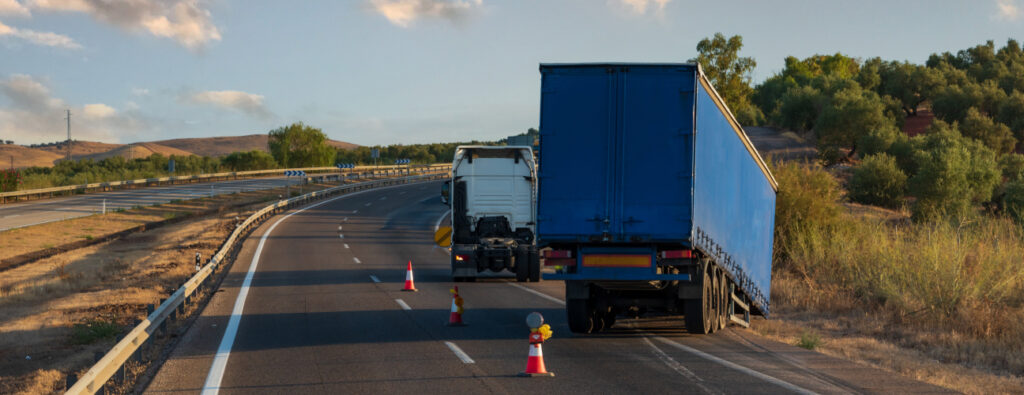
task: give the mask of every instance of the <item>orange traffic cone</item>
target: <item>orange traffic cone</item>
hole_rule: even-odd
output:
[[[413,292],[419,291],[415,288],[411,263],[411,259],[407,265],[407,270],[405,283],[402,291]]]
[[[526,370],[518,375],[522,377],[553,377],[555,373],[547,372],[546,370],[543,358],[542,343],[551,336],[550,326],[544,325],[538,328],[532,329],[529,337],[530,347]],[[532,313],[539,315],[538,313]]]
[[[533,377],[542,376],[553,377],[554,373],[546,371],[543,356],[542,347],[541,343],[530,344],[530,348],[527,365],[525,372],[520,373],[519,376],[528,377]]]
[[[463,299],[459,296],[458,291],[458,287],[454,286],[450,291],[453,295],[452,303],[450,312],[450,316],[448,326],[462,326],[467,325],[462,322],[463,305]]]

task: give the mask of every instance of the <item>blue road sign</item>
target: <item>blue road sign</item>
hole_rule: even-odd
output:
[[[306,176],[306,174],[304,171],[288,170],[284,172],[285,177],[286,176]]]
[[[355,166],[355,164],[351,163],[340,163],[335,166],[338,168],[343,169],[347,169],[354,168]]]

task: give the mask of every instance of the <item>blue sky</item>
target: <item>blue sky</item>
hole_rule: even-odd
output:
[[[853,56],[924,62],[930,53],[958,50],[993,40],[1001,47],[1009,37],[1024,41],[1024,0],[930,1],[768,1],[604,0],[363,0],[339,1],[175,0],[0,0],[0,138],[23,144],[63,140],[65,107],[72,110],[72,133],[76,139],[124,143],[165,139],[261,133],[298,120],[322,129],[332,138],[364,145],[498,139],[537,126],[539,99],[538,63],[607,61],[682,62],[695,56],[696,42],[717,32],[745,37],[742,55],[756,58],[755,82],[781,70],[784,57],[840,52]]]

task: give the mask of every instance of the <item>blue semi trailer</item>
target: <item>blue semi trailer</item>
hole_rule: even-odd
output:
[[[751,314],[768,315],[775,205],[777,184],[761,156],[697,64],[542,64],[537,235],[545,266],[554,267],[556,273],[545,273],[544,279],[565,280],[568,322],[573,333],[593,333],[612,326],[619,315],[640,316],[649,313],[683,314],[686,329],[692,333],[708,334],[733,323],[748,326]]]

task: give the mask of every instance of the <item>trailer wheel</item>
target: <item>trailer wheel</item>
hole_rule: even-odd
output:
[[[585,299],[568,299],[566,305],[567,317],[570,330],[574,333],[588,334],[593,332],[595,327],[593,310],[590,305],[589,300]]]
[[[727,276],[725,275],[725,271],[719,268],[717,271],[719,275],[718,280],[719,307],[718,310],[718,325],[719,329],[725,329],[728,325],[730,312],[729,309],[730,296]]]
[[[527,259],[529,271],[529,282],[540,282],[541,274],[539,254],[535,246],[530,246],[527,250]]]
[[[698,334],[708,334],[711,328],[712,308],[712,282],[710,277],[706,271],[703,271],[701,279],[701,299],[694,299],[686,300],[684,304],[684,319],[686,328],[689,333]]]
[[[603,324],[604,329],[609,329],[615,324],[616,320],[616,314],[614,311],[610,311],[604,315]]]
[[[524,282],[528,281],[530,274],[530,265],[527,250],[521,247],[516,249],[515,260],[515,266],[516,282]]]

